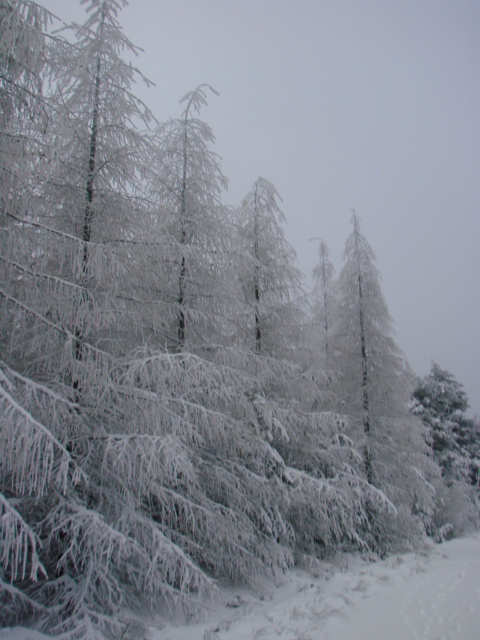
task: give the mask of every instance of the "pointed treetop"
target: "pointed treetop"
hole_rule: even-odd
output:
[[[360,255],[364,261],[365,259],[373,264],[376,262],[376,256],[365,236],[361,233],[360,226],[361,220],[353,207],[351,210],[351,222],[353,226],[353,230],[348,237],[346,242],[343,256],[344,260],[347,260],[349,256],[356,256],[355,260],[358,260]],[[379,272],[378,275],[380,277]]]
[[[330,252],[328,247],[324,240],[318,237],[316,238],[311,238],[310,241],[319,241],[318,250],[318,262],[312,270],[312,275],[315,280],[322,280],[325,278],[331,279],[335,272],[335,268],[329,258]]]
[[[202,107],[207,105],[206,93],[205,89],[209,89],[213,93],[219,97],[219,93],[212,86],[207,83],[202,83],[194,90],[189,92],[180,100],[180,104],[187,101],[187,105],[184,111],[184,118],[186,122],[190,114],[192,108],[194,112],[199,113]]]
[[[351,215],[351,222],[353,226],[355,234],[356,233],[360,233],[360,224],[361,220],[356,211],[353,207],[350,211]]]
[[[286,224],[286,218],[283,212],[280,208],[277,200],[284,203],[274,184],[262,177],[258,177],[252,188],[242,202],[243,207],[251,208],[257,212],[270,213],[274,218],[276,213],[280,222]]]
[[[98,14],[102,14],[106,15],[108,13],[117,18],[120,11],[128,5],[128,0],[80,0],[80,5],[86,5],[85,10],[87,13],[96,12],[92,15],[92,19],[95,15],[95,20],[98,20]]]
[[[103,53],[108,57],[114,52],[114,57],[119,52],[127,51],[137,56],[142,49],[131,42],[125,34],[121,25],[118,20],[119,13],[128,5],[128,0],[80,0],[80,4],[85,6],[85,12],[89,14],[85,23],[81,24],[74,23],[71,25],[64,24],[64,26],[57,31],[68,31],[73,28],[77,40],[87,39],[93,42],[97,41],[102,47],[106,45],[105,38],[105,34],[108,33],[107,39],[110,43]],[[149,85],[154,84],[147,79],[135,67],[134,71]]]

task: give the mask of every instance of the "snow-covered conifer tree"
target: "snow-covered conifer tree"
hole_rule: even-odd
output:
[[[209,85],[203,84],[180,100],[185,106],[182,116],[160,126],[156,133],[157,147],[155,173],[152,188],[152,196],[157,208],[155,214],[156,223],[163,232],[165,241],[159,251],[161,255],[157,270],[150,275],[157,280],[151,283],[159,292],[164,308],[164,336],[169,350],[196,350],[208,342],[205,336],[217,332],[217,341],[226,328],[224,315],[229,291],[226,285],[228,271],[227,250],[230,246],[231,230],[226,208],[221,204],[221,196],[228,183],[222,172],[220,159],[210,148],[216,139],[208,124],[198,118],[199,111],[207,104],[207,90],[216,93]]]
[[[438,487],[437,511],[435,521],[438,530],[437,535],[450,531],[457,534],[478,523],[480,515],[480,505],[478,501],[479,474],[480,464],[478,433],[478,425],[465,414],[468,408],[468,396],[462,384],[452,374],[432,361],[431,371],[424,377],[417,380],[413,395],[412,413],[420,417],[429,431],[434,458],[440,467],[444,486]]]
[[[413,393],[414,405],[413,410],[415,414],[420,416],[431,430],[432,446],[436,458],[442,469],[442,475],[447,481],[460,480],[468,483],[470,473],[468,459],[470,457],[460,444],[460,433],[468,404],[468,398],[462,384],[458,382],[450,372],[442,369],[433,361],[430,373],[422,379],[418,381]]]
[[[302,288],[303,276],[296,264],[296,253],[286,239],[281,225],[286,219],[278,204],[280,198],[274,185],[263,178],[259,178],[243,201],[237,213],[241,263],[238,273],[243,298],[244,310],[239,319],[239,328],[248,348],[260,354],[292,357],[295,343],[298,349],[300,331],[305,311],[305,295]]]
[[[427,435],[422,424],[411,416],[409,405],[413,376],[405,357],[394,341],[393,323],[381,290],[380,279],[372,249],[360,230],[360,220],[354,211],[352,217],[353,229],[346,243],[343,267],[338,278],[338,291],[334,322],[332,328],[332,347],[335,352],[336,369],[342,373],[335,390],[341,403],[339,408],[353,419],[355,427],[352,433],[353,439],[363,452],[363,470],[368,483],[383,491],[399,512],[397,518],[385,519],[371,513],[372,530],[379,544],[393,545],[408,541],[419,529],[416,523],[421,523],[416,513],[427,519],[431,513],[433,501],[430,478],[435,476],[435,468],[428,456]]]
[[[323,354],[325,363],[328,363],[329,343],[329,334],[331,330],[334,296],[334,279],[335,269],[329,257],[329,251],[325,242],[320,239],[318,250],[318,261],[312,272],[313,280],[312,305],[313,321],[314,328]]]
[[[314,240],[319,240],[318,253],[318,261],[312,271],[313,283],[313,288],[309,298],[310,302],[308,327],[306,337],[308,347],[308,369],[313,379],[317,382],[316,391],[311,400],[311,406],[316,409],[322,408],[324,410],[330,409],[335,406],[335,398],[331,391],[332,381],[335,374],[332,369],[333,363],[330,344],[335,294],[334,267],[329,257],[329,250],[325,242],[319,238]]]

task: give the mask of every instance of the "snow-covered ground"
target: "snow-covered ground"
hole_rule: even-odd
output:
[[[255,591],[230,591],[224,595],[221,603],[210,610],[207,621],[187,626],[167,626],[160,630],[150,627],[148,640],[283,640],[480,640],[480,536],[451,541],[437,546],[427,545],[421,552],[389,557],[383,561],[349,556],[340,558],[336,561],[316,564],[305,570],[291,571],[278,586],[261,583]]]
[[[219,602],[212,604],[203,617],[203,621],[180,626],[164,625],[158,620],[152,620],[146,635],[141,631],[138,640],[304,640],[480,640],[480,535],[436,545],[426,544],[421,552],[392,556],[384,560],[357,556],[341,556],[330,562],[312,563],[303,570],[296,569],[279,579],[277,584],[267,582],[259,583],[254,590],[224,590]],[[19,628],[0,630],[0,640],[44,640],[47,636]]]

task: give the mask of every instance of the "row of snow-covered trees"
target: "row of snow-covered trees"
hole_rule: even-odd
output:
[[[425,424],[407,409],[414,378],[395,342],[373,255],[354,214],[342,271],[336,282],[325,245],[321,244],[314,295],[306,296],[294,252],[283,235],[279,197],[273,185],[260,177],[238,208],[222,204],[227,182],[213,149],[213,132],[199,117],[211,88],[204,84],[184,97],[181,117],[160,125],[134,92],[134,81],[144,77],[123,58],[136,53],[117,22],[125,0],[86,0],[87,22],[52,34],[48,12],[29,0],[0,0],[0,626],[24,622],[65,638],[101,638],[123,634],[134,611],[145,604],[188,605],[192,595],[215,591],[215,577],[244,582],[259,574],[284,569],[300,554],[351,548],[382,550],[407,545],[432,525],[437,468],[432,461]]]

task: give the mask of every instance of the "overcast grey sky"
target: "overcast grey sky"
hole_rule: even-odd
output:
[[[231,184],[224,202],[237,205],[259,175],[273,181],[283,199],[283,210],[287,217],[286,236],[298,253],[299,265],[309,279],[316,260],[316,245],[308,239],[321,236],[329,246],[335,266],[340,271],[344,242],[350,230],[350,209],[354,206],[362,221],[362,229],[377,255],[384,293],[396,328],[396,339],[418,376],[428,373],[432,358],[466,386],[473,412],[480,413],[480,1],[470,0],[132,0],[119,18],[130,40],[144,49],[137,61],[138,68],[157,85],[147,92],[139,85],[138,92],[160,121],[180,115],[182,108],[178,103],[186,92],[207,81],[221,94],[212,98],[200,116],[211,125],[217,138],[215,150],[223,159],[223,169]],[[63,19],[84,21],[84,11],[77,0],[38,0]]]

